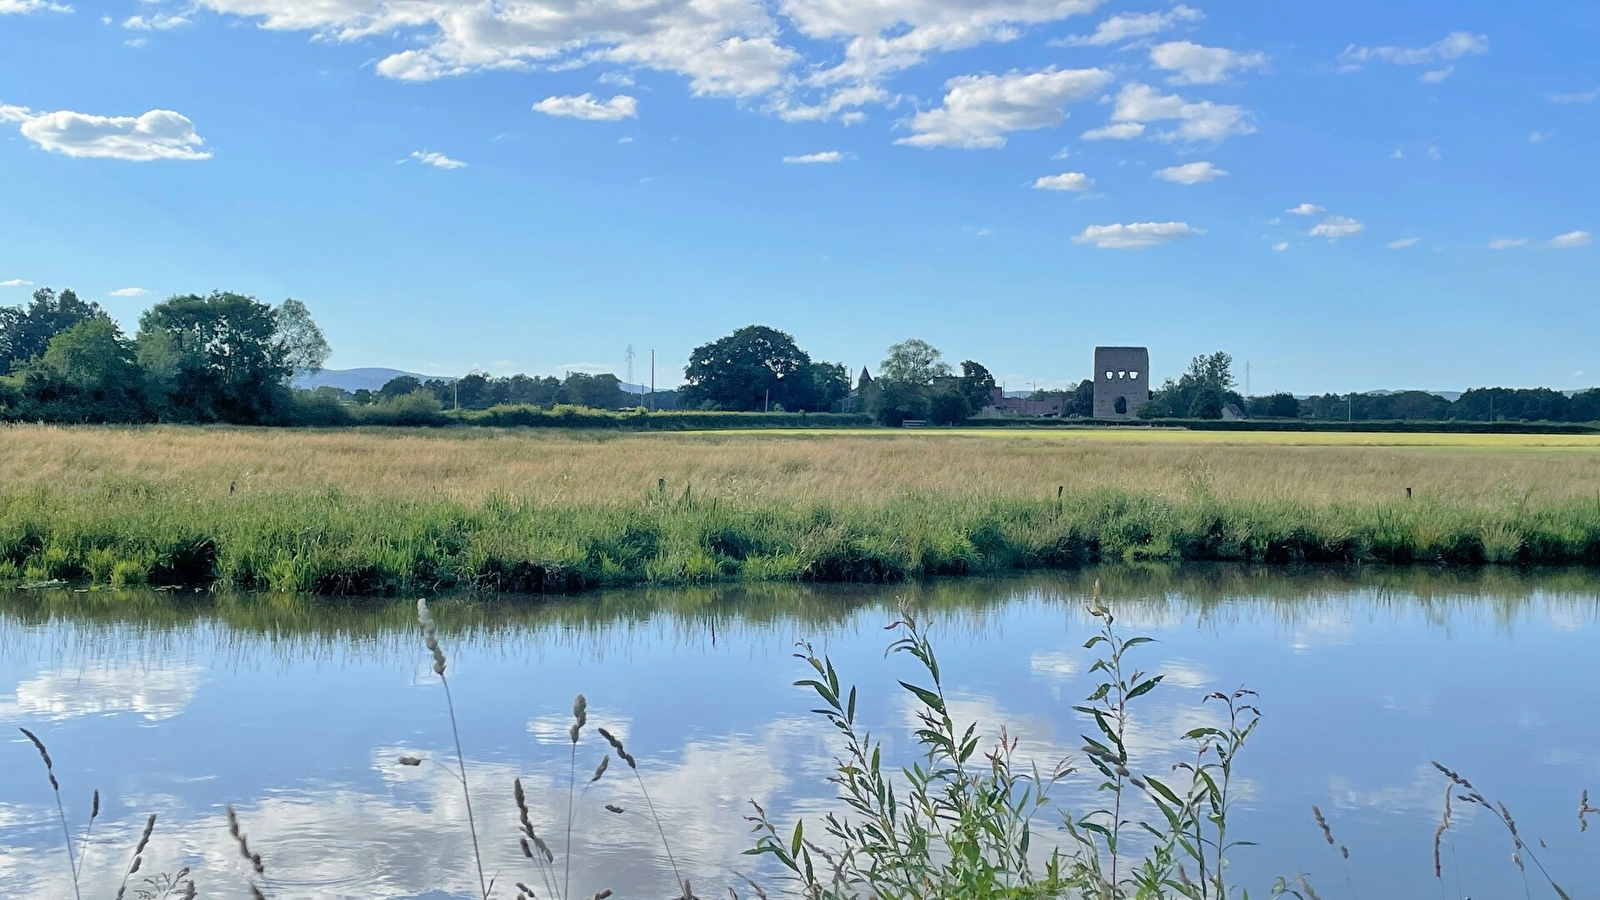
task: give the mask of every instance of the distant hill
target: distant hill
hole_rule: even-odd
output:
[[[324,386],[332,386],[351,392],[363,389],[377,391],[394,378],[408,374],[421,380],[427,380],[428,376],[383,367],[369,367],[340,370],[326,369],[310,376],[302,376],[294,380],[294,386],[303,389],[312,389]]]

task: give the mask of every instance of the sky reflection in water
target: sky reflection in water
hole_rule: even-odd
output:
[[[272,898],[467,896],[475,883],[459,788],[452,773],[445,702],[405,605],[353,611],[261,596],[180,603],[151,596],[35,595],[0,598],[0,724],[13,736],[0,743],[0,897],[70,897],[53,800],[33,752],[14,728],[34,728],[50,744],[76,830],[97,786],[106,800],[85,867],[86,896],[112,896],[147,813],[161,816],[146,871],[196,870],[204,897],[245,897],[245,872],[226,832],[223,805],[233,803],[267,865]],[[1308,809],[1318,803],[1352,855],[1349,877],[1360,896],[1434,896],[1430,843],[1445,785],[1427,763],[1441,758],[1512,807],[1524,832],[1547,840],[1541,857],[1584,896],[1600,885],[1600,832],[1577,835],[1578,790],[1600,788],[1600,725],[1590,691],[1600,619],[1600,580],[1588,573],[1264,572],[1190,567],[1098,571],[1123,630],[1160,639],[1139,651],[1139,664],[1168,678],[1138,709],[1129,745],[1147,772],[1158,775],[1186,753],[1175,736],[1216,716],[1199,702],[1208,689],[1260,689],[1266,720],[1240,763],[1244,788],[1234,833],[1264,845],[1236,852],[1235,880],[1263,894],[1275,875],[1313,872],[1323,897],[1351,896],[1344,865],[1322,841]],[[572,696],[588,695],[591,725],[575,762],[581,783],[601,757],[600,724],[622,735],[636,756],[685,874],[707,898],[763,870],[748,856],[748,800],[758,800],[781,823],[836,808],[827,783],[831,730],[808,710],[793,644],[810,639],[862,688],[861,716],[903,762],[915,709],[893,679],[914,675],[909,659],[883,657],[896,600],[905,596],[929,609],[955,715],[993,736],[1004,724],[1042,768],[1077,750],[1084,725],[1069,707],[1091,690],[1084,599],[1093,574],[885,589],[737,588],[607,595],[533,607],[447,599],[436,602],[490,872],[539,885],[517,848],[510,781],[523,776],[538,827],[553,838],[564,821]],[[628,770],[615,766],[578,800],[571,896],[611,887],[621,897],[669,898],[673,881]],[[1458,831],[1447,847],[1446,897],[1523,893],[1507,838],[1457,804]],[[1088,778],[1074,779],[1058,796],[1075,809],[1092,800]],[[429,760],[415,769],[395,763],[405,753]]]

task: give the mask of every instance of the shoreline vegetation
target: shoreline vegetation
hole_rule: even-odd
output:
[[[1294,446],[1271,434],[1236,443],[1142,441],[1123,432],[1022,440],[977,436],[598,435],[579,433],[297,432],[185,428],[77,429],[14,426],[0,433],[7,450],[0,474],[0,583],[72,582],[119,586],[226,587],[357,596],[464,588],[505,593],[570,593],[594,588],[735,581],[890,582],[1139,561],[1481,565],[1600,565],[1600,453],[1579,436],[1553,447],[1499,436],[1415,446]]]

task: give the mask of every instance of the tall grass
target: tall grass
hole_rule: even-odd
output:
[[[1600,453],[1581,447],[1308,447],[1043,439],[711,436],[476,435],[263,432],[191,429],[80,429],[0,427],[0,582],[83,581],[113,585],[204,585],[354,595],[465,586],[494,591],[548,593],[641,583],[675,585],[731,580],[877,582],[1139,560],[1431,563],[1455,565],[1600,563]]]

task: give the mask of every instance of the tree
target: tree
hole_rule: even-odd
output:
[[[1176,381],[1169,378],[1136,413],[1143,418],[1167,418],[1171,417],[1220,418],[1224,406],[1229,403],[1237,404],[1242,410],[1247,404],[1234,390],[1235,382],[1231,370],[1232,358],[1228,353],[1220,352],[1195,357],[1186,372]]]
[[[424,388],[422,381],[414,376],[408,375],[401,375],[389,380],[378,391],[379,398],[385,400],[393,399],[413,393]]]
[[[879,379],[910,385],[930,386],[935,378],[949,376],[951,369],[943,360],[941,352],[923,340],[912,338],[890,346],[888,357],[880,365]]]
[[[242,424],[262,424],[275,420],[289,398],[284,382],[294,372],[289,346],[281,337],[276,309],[251,297],[229,292],[213,292],[210,296],[179,295],[154,306],[141,316],[137,344],[139,361],[149,370],[168,412],[181,419],[204,422],[218,421]]]
[[[0,374],[5,374],[35,358],[43,355],[54,337],[82,322],[95,319],[110,319],[97,303],[81,301],[72,289],[64,289],[59,294],[46,286],[35,291],[27,307],[0,307]]]
[[[1249,398],[1247,410],[1251,417],[1291,419],[1300,417],[1300,402],[1290,393],[1276,393],[1268,396],[1258,396]]]
[[[959,381],[959,389],[966,402],[968,417],[993,403],[993,392],[997,385],[995,379],[986,367],[972,360],[966,360],[961,363],[962,371]]]
[[[621,381],[612,373],[594,375],[574,372],[567,375],[564,385],[568,398],[567,402],[592,408],[613,410],[622,408],[628,404],[628,396],[621,388]]]
[[[1082,418],[1092,418],[1094,414],[1094,381],[1084,378],[1072,393],[1069,404],[1064,405],[1064,415],[1075,415]]]
[[[133,349],[112,320],[105,316],[87,319],[54,336],[42,356],[35,357],[19,371],[24,415],[36,420],[73,422],[131,422],[143,420],[147,414],[144,376]]]
[[[817,372],[809,355],[798,347],[790,335],[765,326],[752,325],[737,330],[732,335],[695,348],[686,367],[682,403],[687,406],[751,411],[768,408],[769,404],[789,410],[826,410],[835,402],[837,378],[843,367]]]
[[[312,319],[308,310],[302,302],[291,298],[283,301],[275,312],[276,320],[275,339],[291,376],[312,375],[321,370],[331,351],[321,330]]]

